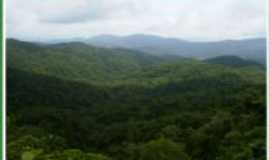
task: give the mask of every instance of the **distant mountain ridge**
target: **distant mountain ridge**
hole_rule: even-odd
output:
[[[140,81],[141,77],[146,77],[149,81],[153,78],[158,81],[168,81],[164,79],[180,79],[184,77],[175,75],[182,72],[188,73],[194,70],[201,70],[203,71],[216,68],[217,67],[226,68],[226,70],[230,70],[234,68],[245,67],[250,67],[263,68],[263,66],[255,62],[242,59],[238,57],[234,56],[229,57],[223,56],[203,61],[199,60],[185,58],[178,56],[174,56],[154,55],[135,50],[124,48],[106,48],[98,47],[79,42],[62,43],[54,44],[44,44],[19,41],[12,39],[7,40],[7,63],[9,68],[19,69],[23,71],[31,72],[60,78],[83,82],[100,83],[99,82],[112,84],[113,82],[124,81],[133,82]]]
[[[176,39],[174,38],[166,38],[157,36],[143,35],[140,34],[136,35],[126,36],[122,37],[109,35],[105,35],[97,36],[84,41],[87,43],[98,46],[114,48],[117,47],[125,48],[134,49],[153,54],[158,55],[176,55],[191,58],[205,59],[220,56],[229,55],[238,56],[242,58],[253,60],[262,64],[265,64],[266,54],[266,39],[260,38],[256,39],[236,40],[230,40],[214,42],[194,42]]]
[[[54,44],[73,43],[78,42],[88,44],[99,47],[110,48],[123,48],[130,49],[161,56],[177,56],[189,58],[201,59],[205,59],[212,58],[220,56],[235,56],[240,57],[244,59],[255,61],[261,64],[266,64],[266,39],[264,38],[249,39],[239,40],[230,40],[207,42],[196,42],[183,40],[175,38],[170,38],[152,35],[136,34],[135,35],[123,36],[105,35],[101,35],[89,38],[81,38],[61,39],[57,39],[50,41],[46,41],[45,43],[50,45]],[[44,44],[44,42],[40,43]]]

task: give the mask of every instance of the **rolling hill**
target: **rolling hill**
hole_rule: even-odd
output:
[[[170,80],[178,80],[183,79],[191,73],[199,73],[209,74],[218,70],[231,72],[232,68],[231,67],[236,65],[246,67],[262,67],[258,64],[251,61],[246,61],[236,57],[219,57],[205,61],[205,62],[197,60],[183,58],[175,56],[158,56],[128,49],[114,48],[102,48],[84,44],[79,42],[61,43],[60,44],[44,45],[33,43],[14,40],[7,40],[7,61],[8,67],[24,71],[76,81],[99,84],[129,83],[133,82],[136,83],[140,81],[147,83],[166,82]],[[217,66],[213,67],[214,64],[223,64],[223,66]]]
[[[97,81],[109,79],[118,79],[142,70],[144,66],[148,66],[157,64],[168,61],[175,61],[175,57],[171,58],[169,57],[163,58],[140,52],[126,49],[111,49],[96,47],[77,42],[46,45],[42,45],[34,43],[25,42],[14,40],[7,40],[7,63],[9,67],[16,68],[27,71],[60,77],[73,80],[86,81],[92,80],[93,81]]]
[[[258,63],[254,61],[243,59],[239,57],[235,56],[218,56],[220,57],[216,57],[204,60],[206,62],[212,64],[218,64],[226,66],[236,67],[240,67],[255,66],[259,67],[264,68],[264,65]]]

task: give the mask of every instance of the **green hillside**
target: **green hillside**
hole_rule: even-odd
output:
[[[13,40],[7,40],[7,54],[8,52],[7,61],[8,65],[14,68],[18,68],[25,71],[53,76],[66,79],[81,81],[91,81],[100,82],[108,79],[112,80],[116,79],[120,79],[132,73],[141,71],[143,66],[147,66],[157,64],[166,61],[170,61],[170,58],[164,59],[139,52],[125,49],[108,49],[95,47],[79,43],[59,44],[47,46]]]
[[[113,50],[89,46],[81,43],[60,44],[47,46],[43,46],[14,40],[9,40],[7,43],[7,61],[8,65],[14,68],[19,68],[23,70],[42,74],[55,76],[72,80],[85,81],[99,81],[116,79],[121,78],[130,73],[141,71],[143,65],[149,65],[159,63],[162,59],[134,51],[123,49],[113,49]]]
[[[30,159],[36,160],[128,160],[220,160],[265,159],[266,118],[265,71],[259,67],[253,66],[233,67],[229,65],[211,64],[204,62],[179,58],[173,58],[157,57],[131,50],[117,49],[106,49],[75,43],[52,45],[43,45],[10,40],[7,47],[8,65],[7,69],[8,115],[8,160]]]
[[[207,61],[205,63],[197,60],[193,60],[172,56],[163,57],[150,55],[148,54],[136,51],[124,49],[108,49],[95,47],[83,44],[84,43],[67,43],[52,45],[42,45],[25,42],[14,40],[7,40],[7,63],[10,68],[18,69],[24,71],[65,79],[87,83],[93,83],[103,85],[108,84],[110,85],[115,84],[136,83],[149,85],[154,83],[167,82],[172,80],[176,81],[193,76],[199,76],[203,73],[209,75],[228,71],[231,72],[239,72],[239,70],[231,70],[232,65],[228,62],[235,63],[228,60],[223,60],[229,63],[221,62],[224,58],[222,57]],[[257,70],[255,65],[242,65],[242,61],[238,63],[237,58],[235,58],[237,62],[233,65],[240,65],[248,69]],[[246,72],[248,74],[256,73],[264,74],[262,70],[250,73]],[[208,64],[218,64],[214,67]],[[245,74],[247,80],[251,76],[246,75]],[[226,66],[219,66],[220,63]]]
[[[234,67],[239,67],[256,66],[262,68],[264,68],[264,65],[258,63],[250,60],[246,60],[238,57],[236,56],[218,56],[220,57],[211,58],[204,61],[211,64],[218,64]]]

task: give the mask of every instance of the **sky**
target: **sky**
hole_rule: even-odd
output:
[[[239,39],[265,37],[266,33],[266,0],[22,0],[8,0],[6,3],[6,28],[8,37],[26,40],[45,40],[79,38],[86,38],[102,34],[106,34],[122,36],[136,34],[148,34],[197,41],[215,41],[231,39]]]

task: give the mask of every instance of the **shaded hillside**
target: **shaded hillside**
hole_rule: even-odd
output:
[[[7,68],[7,73],[8,101],[10,106],[15,106],[27,105],[34,106],[32,105],[43,106],[52,105],[61,107],[64,104],[68,104],[71,108],[76,106],[72,106],[71,104],[81,105],[82,103],[85,105],[90,105],[97,101],[101,101],[109,97],[108,96],[105,90],[92,85],[64,80],[59,79],[29,72],[22,71],[17,69]]]
[[[239,75],[232,72],[226,76],[209,77],[203,74],[196,78],[191,75],[189,79],[179,82],[171,82],[151,88],[140,87],[131,85],[114,88],[99,88],[88,85],[70,82],[49,77],[19,71],[11,69],[8,75],[8,96],[9,138],[8,145],[10,158],[28,153],[22,149],[28,146],[28,152],[35,153],[36,149],[43,151],[35,156],[44,159],[48,156],[56,156],[60,153],[67,152],[72,148],[88,153],[98,153],[121,160],[137,158],[136,156],[143,157],[145,147],[162,137],[171,143],[187,146],[192,146],[192,148],[184,148],[178,151],[194,159],[209,159],[233,157],[240,154],[247,158],[251,158],[246,152],[253,153],[256,149],[256,157],[263,157],[265,153],[265,121],[265,86],[263,82],[257,83],[244,80]],[[230,139],[235,133],[238,139]],[[236,147],[236,151],[229,150]],[[164,147],[161,151],[167,152]],[[210,143],[209,147],[204,147]]]
[[[237,67],[241,67],[254,66],[254,67],[256,66],[260,68],[264,68],[264,66],[263,65],[256,62],[250,60],[246,60],[238,57],[236,56],[221,56],[217,57],[208,59],[205,60],[206,63],[214,64],[218,64],[226,66]]]

